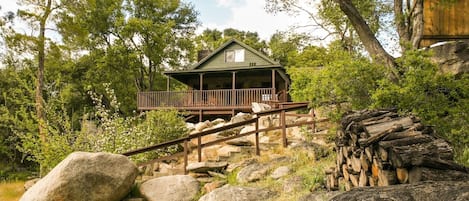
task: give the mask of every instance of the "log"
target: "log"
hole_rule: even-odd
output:
[[[339,147],[337,151],[337,157],[338,167],[340,167],[344,162],[343,148],[344,149],[343,147]]]
[[[372,175],[372,177],[377,179],[379,175],[379,166],[377,162],[378,161],[374,159],[372,165],[371,169]]]
[[[414,144],[425,143],[433,141],[435,138],[431,136],[427,135],[417,135],[415,136],[414,136],[398,139],[387,141],[381,141],[378,143],[380,146],[381,147],[388,148],[396,146],[405,146]]]
[[[423,134],[422,131],[418,131],[409,129],[406,130],[401,132],[398,132],[392,133],[388,135],[381,140],[386,141],[387,141],[399,139],[404,138],[418,136]]]
[[[344,186],[346,191],[350,191],[352,188],[352,184],[349,180],[345,180],[347,181],[344,181]]]
[[[360,156],[360,161],[362,169],[363,170],[368,171],[370,167],[370,162],[367,157],[365,153],[363,151]]]
[[[443,170],[431,168],[423,167],[413,167],[409,172],[409,183],[416,183],[422,181],[469,181],[469,175],[468,173],[455,170]]]
[[[369,160],[370,158],[370,162],[373,157],[373,153],[374,155],[373,150],[371,147],[366,147],[365,150],[366,155]]]
[[[377,153],[379,157],[382,161],[387,161],[388,159],[388,152],[384,147],[380,146],[379,146],[377,150]]]
[[[432,167],[432,165],[437,165],[442,167],[439,168],[451,168],[451,165],[446,165],[438,161],[443,160],[452,160],[452,150],[448,143],[441,139],[437,139],[430,142],[421,144],[414,144],[406,146],[398,146],[390,148],[389,157],[391,164],[396,167],[403,168],[401,167],[420,166],[425,166]]]
[[[342,172],[344,179],[348,181],[349,180],[350,180],[348,169],[346,164],[343,164],[342,167]]]
[[[359,177],[358,175],[350,174],[350,180],[353,186],[354,187],[358,187],[359,185]]]
[[[368,176],[366,174],[365,170],[362,170],[360,173],[359,181],[358,186],[361,187],[367,186],[368,182]]]
[[[393,124],[393,126],[392,126],[386,130],[379,132],[364,140],[359,140],[359,142],[360,146],[364,147],[368,147],[369,145],[374,143],[380,140],[387,135],[393,132],[401,131],[403,128],[404,127],[400,124]]]
[[[374,176],[368,176],[368,181],[369,185],[373,187],[373,186],[377,186],[377,181],[378,183],[377,178],[372,177]]]
[[[401,125],[403,129],[411,126],[413,125],[413,122],[411,118],[409,117],[403,117],[401,118],[397,118],[390,121],[379,124],[372,125],[368,126],[365,126],[364,129],[370,136],[373,136],[383,132],[384,131],[390,130],[390,129],[395,127],[395,125]],[[392,131],[395,132],[397,131]]]
[[[378,176],[378,186],[388,186],[397,183],[396,172],[392,170],[384,170],[380,169]]]
[[[351,168],[352,166],[353,171],[359,173],[361,170],[362,169],[361,164],[361,160],[353,155],[350,158],[351,164]]]
[[[396,168],[396,175],[399,182],[399,183],[403,184],[408,183],[409,178],[409,174],[407,169],[405,168]]]
[[[346,128],[352,121],[358,122],[363,120],[366,119],[382,115],[388,113],[389,113],[389,111],[381,110],[382,111],[372,110],[363,110],[344,116],[341,121],[342,128]]]

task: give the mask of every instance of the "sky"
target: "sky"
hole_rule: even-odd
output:
[[[185,2],[192,3],[199,14],[198,18],[201,23],[201,25],[198,30],[199,33],[208,28],[222,30],[226,28],[234,28],[243,31],[257,32],[261,39],[268,40],[277,31],[287,31],[296,25],[302,25],[308,23],[308,18],[305,16],[290,16],[284,13],[276,13],[278,14],[269,13],[265,10],[266,0],[182,0]],[[16,12],[18,8],[17,0],[0,0],[1,14],[10,11]]]
[[[287,31],[295,26],[307,24],[309,22],[308,17],[304,15],[294,16],[290,16],[284,13],[269,13],[265,10],[266,2],[265,0],[187,0],[195,6],[195,8],[199,13],[199,20],[203,23],[199,30],[203,30],[207,28],[222,30],[226,28],[233,28],[244,31],[257,32],[262,39],[267,40],[277,31]]]

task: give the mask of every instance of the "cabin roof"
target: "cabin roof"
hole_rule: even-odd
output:
[[[209,72],[232,71],[243,70],[257,69],[255,70],[266,69],[279,68],[283,68],[280,63],[273,60],[262,53],[254,49],[240,41],[235,39],[231,39],[225,43],[197,63],[191,66],[191,68],[187,70],[173,71],[165,71],[164,74],[171,76],[171,75],[192,74],[194,73]],[[208,68],[204,68],[209,62],[213,58],[221,54],[224,54],[224,50],[225,50],[233,45],[238,45],[256,56],[264,61],[263,65],[250,66],[246,65],[240,66],[232,66],[222,65]]]
[[[277,62],[276,62],[265,55],[242,42],[236,39],[231,39],[222,45],[217,49],[194,65],[192,66],[191,70],[199,69],[203,67],[205,63],[213,57],[221,53],[228,47],[234,44],[235,43],[241,46],[252,53],[265,60],[271,64],[272,65],[281,65]]]

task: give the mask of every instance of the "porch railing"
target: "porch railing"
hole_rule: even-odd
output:
[[[230,89],[208,90],[175,91],[161,91],[139,92],[137,97],[138,103],[138,109],[144,110],[169,107],[184,108],[190,109],[191,108],[228,108],[251,107],[251,102],[262,102],[266,103],[279,100],[273,88],[250,88],[248,89]]]

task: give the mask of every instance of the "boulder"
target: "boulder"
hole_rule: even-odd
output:
[[[287,175],[290,174],[291,170],[288,166],[281,166],[277,168],[272,172],[271,177],[271,178],[276,179],[278,179]]]
[[[252,110],[255,114],[256,113],[264,111],[271,110],[272,107],[270,105],[262,103],[253,102],[252,105]]]
[[[421,201],[447,200],[458,201],[469,200],[469,181],[427,181],[415,184],[408,184],[394,185],[383,187],[373,187],[353,188],[351,191],[345,192],[331,198],[331,201],[359,201],[363,200],[372,201],[393,200],[412,201],[416,200]]]
[[[226,141],[225,143],[229,145],[240,146],[252,146],[254,143],[249,139],[245,136],[243,137],[236,138]]]
[[[454,75],[457,75],[469,72],[469,42],[457,41],[459,42],[447,42],[430,48],[434,53],[431,58],[431,60],[439,65],[441,71],[445,73],[450,73]]]
[[[204,189],[206,193],[208,193],[226,184],[228,182],[224,181],[212,181],[214,182],[207,183],[204,185]]]
[[[232,154],[230,153],[237,153],[241,152],[241,148],[237,146],[230,145],[227,145],[223,146],[217,150],[218,157],[219,156],[224,157],[228,157]]]
[[[222,126],[224,122],[225,124],[225,120],[221,118],[218,118],[214,120],[210,123],[215,126],[215,125],[222,124]]]
[[[194,199],[197,195],[199,191],[200,187],[199,182],[191,176],[185,175],[176,175],[170,176],[161,177],[149,180],[141,184],[139,189],[142,196],[148,201],[190,201]]]
[[[269,171],[270,167],[269,165],[257,163],[253,163],[243,168],[238,172],[237,177],[237,181],[241,183],[245,183],[250,182],[257,181],[265,177]]]
[[[195,126],[195,130],[197,131],[201,131],[207,128],[212,126],[210,121],[207,120],[207,121],[197,123]]]
[[[185,124],[187,129],[189,130],[187,131],[191,131],[195,130],[195,124],[194,123],[186,122],[186,124]]]
[[[264,189],[248,187],[242,187],[226,185],[224,187],[218,188],[203,196],[198,201],[251,201],[268,200],[276,195],[274,192]]]
[[[30,188],[41,179],[39,178],[36,178],[29,180],[25,182],[24,186],[24,190],[26,191]]]
[[[187,169],[190,172],[203,173],[207,173],[208,171],[219,172],[223,171],[228,165],[228,163],[226,162],[195,162],[197,163],[192,163],[188,164]]]
[[[252,118],[251,114],[247,113],[238,112],[240,113],[237,114],[233,117],[232,117],[230,121],[232,124],[248,120]]]
[[[130,191],[138,174],[138,170],[134,163],[126,157],[122,155],[106,153],[96,153],[74,152],[62,161],[43,178],[34,185],[21,197],[20,201],[60,201],[64,200],[71,201],[80,201],[84,200],[95,201],[99,200],[106,201],[118,201],[123,199]]]
[[[305,196],[304,196],[297,201],[323,201],[328,200],[332,197],[338,194],[340,192],[336,191],[326,192],[317,191]]]
[[[295,191],[299,191],[303,189],[304,181],[303,177],[299,176],[293,176],[289,178],[282,182],[283,188],[283,192],[290,193]]]

